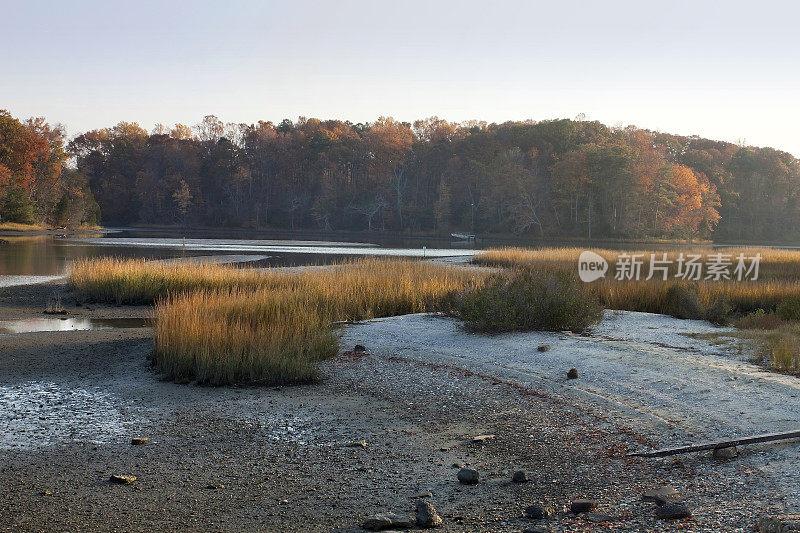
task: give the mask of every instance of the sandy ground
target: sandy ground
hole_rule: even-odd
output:
[[[489,337],[467,334],[452,319],[416,315],[365,322],[343,330],[342,347],[365,344],[371,354],[359,358],[344,354],[324,364],[325,380],[314,386],[274,388],[208,388],[162,382],[148,367],[149,329],[39,333],[0,337],[0,529],[11,531],[69,530],[356,531],[364,516],[384,510],[410,514],[420,493],[428,490],[447,531],[521,531],[536,525],[556,531],[617,530],[749,531],[759,514],[792,508],[798,473],[788,466],[800,450],[796,444],[749,447],[735,460],[721,461],[702,453],[667,459],[626,458],[624,453],[643,448],[774,428],[773,423],[792,428],[794,379],[762,372],[706,343],[678,333],[709,330],[708,324],[628,313],[610,315],[591,336],[528,333]],[[53,283],[0,290],[0,319],[40,316],[48,297],[65,289]],[[667,483],[677,487],[695,514],[691,521],[665,522],[654,518],[654,505],[638,501],[643,490]],[[148,307],[77,306],[63,293],[65,304],[74,315],[98,317],[147,316]],[[563,512],[564,506],[579,497],[593,498],[612,519],[601,524]],[[559,513],[549,520],[534,522],[522,518],[522,510],[533,502],[553,505]],[[475,486],[459,485],[454,464],[468,465],[480,471],[482,482]],[[133,485],[110,485],[111,473],[137,476]],[[510,472],[524,468],[532,482],[511,484]],[[496,438],[474,445],[472,437],[488,432]],[[577,381],[564,379],[570,366],[580,369]],[[148,437],[148,445],[130,446],[131,437]],[[535,350],[542,342],[552,345],[548,353]]]

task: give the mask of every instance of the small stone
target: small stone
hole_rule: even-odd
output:
[[[425,500],[421,500],[417,502],[416,517],[416,523],[419,527],[426,528],[432,528],[440,526],[442,524],[442,520],[431,503]]]
[[[408,528],[413,527],[413,521],[408,518],[404,518],[394,513],[379,513],[368,517],[367,517],[362,524],[362,528],[369,531],[381,531],[393,528]]]
[[[358,344],[357,343],[354,347],[353,352],[359,353],[363,353],[366,352],[366,347],[362,345]]]
[[[416,499],[417,498],[432,498],[432,492],[429,490],[425,490],[415,494]]]
[[[657,487],[647,491],[642,494],[641,499],[644,501],[652,502],[660,506],[666,503],[676,503],[680,498],[678,491],[672,485],[664,485],[666,486]]]
[[[712,455],[714,458],[725,459],[731,459],[737,457],[739,454],[738,450],[736,446],[731,446],[729,447],[717,448],[713,450]]]
[[[656,516],[661,519],[679,519],[691,517],[691,512],[686,505],[678,503],[667,502],[656,509]]]
[[[552,347],[548,344],[542,344],[537,347],[537,350],[540,352],[546,352],[550,350],[551,348]]]
[[[457,476],[458,481],[463,484],[472,485],[477,484],[479,480],[479,473],[475,470],[467,468],[461,468],[458,473]]]
[[[460,462],[456,462],[451,465],[452,468],[456,468],[460,469],[464,467],[464,464]]]
[[[360,448],[364,448],[368,447],[366,441],[352,441],[354,442],[350,442],[345,445],[347,447],[351,447],[355,448],[360,447]]]
[[[223,489],[225,485],[221,484],[211,483],[213,484],[208,484],[205,488],[210,490],[214,490]]]
[[[120,484],[131,484],[136,481],[137,477],[130,475],[111,475],[109,479],[111,483]]]
[[[578,372],[576,368],[572,368],[568,371],[567,375],[567,378],[570,379],[577,379],[578,377]]]
[[[475,443],[484,443],[495,438],[495,434],[481,434],[483,435],[478,435],[474,437],[473,436],[472,442]]]
[[[597,506],[596,502],[586,499],[579,499],[573,501],[570,506],[570,510],[574,513],[585,513],[594,510]]]
[[[549,518],[553,513],[551,507],[534,504],[525,508],[524,513],[525,518],[536,520],[540,519]]]
[[[794,513],[789,514],[784,514],[773,516],[762,516],[756,524],[755,528],[758,533],[779,533],[796,531],[800,531],[800,514]]]
[[[131,438],[131,444],[135,446],[138,445],[143,445],[148,443],[150,439],[142,437],[141,437]]]
[[[512,482],[519,483],[524,483],[528,481],[527,477],[526,472],[522,470],[514,471],[511,477]]]

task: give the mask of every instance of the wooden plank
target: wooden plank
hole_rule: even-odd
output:
[[[787,432],[766,434],[744,437],[721,441],[709,442],[673,448],[667,448],[646,452],[635,452],[627,454],[627,456],[646,457],[661,457],[694,452],[750,444],[791,439],[800,438],[800,430]]]

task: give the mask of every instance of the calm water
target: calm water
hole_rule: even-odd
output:
[[[219,262],[245,262],[252,266],[293,266],[328,263],[345,258],[369,255],[419,257],[471,257],[473,245],[445,240],[401,239],[376,239],[366,242],[347,240],[329,240],[313,234],[283,238],[279,235],[249,234],[242,232],[208,231],[189,231],[185,233],[172,231],[121,229],[91,237],[26,236],[3,236],[10,243],[0,245],[0,287],[47,280],[64,274],[70,262],[77,259],[109,256],[158,260],[181,258]]]
[[[78,318],[36,318],[12,320],[0,320],[0,335],[5,335],[36,332],[101,330],[127,328],[140,328],[149,326],[148,320],[144,318],[117,318],[99,319],[82,317]]]
[[[442,238],[413,238],[360,235],[355,239],[316,233],[273,233],[230,230],[188,230],[126,229],[109,229],[92,237],[23,236],[3,236],[9,244],[0,245],[0,287],[47,281],[64,274],[70,262],[77,259],[109,256],[158,260],[189,258],[201,261],[246,263],[250,266],[262,267],[325,264],[346,258],[365,256],[437,257],[466,260],[473,255],[476,244]],[[610,241],[575,242],[563,243],[520,240],[479,240],[477,248],[511,245],[538,246],[569,246],[602,247],[614,249],[644,249],[665,250],[682,245],[622,243]]]

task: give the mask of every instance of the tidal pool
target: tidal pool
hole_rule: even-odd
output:
[[[40,332],[63,331],[80,331],[137,328],[149,327],[149,320],[145,318],[100,318],[68,317],[48,318],[35,318],[11,320],[0,320],[0,335],[7,335]]]

